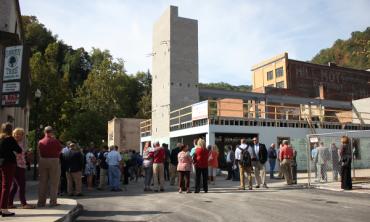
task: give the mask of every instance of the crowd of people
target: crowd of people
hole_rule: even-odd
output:
[[[194,176],[194,193],[198,193],[202,190],[207,194],[209,185],[215,185],[219,169],[220,152],[216,145],[206,145],[205,139],[200,138],[194,139],[192,147],[179,143],[170,151],[167,144],[155,142],[152,147],[150,141],[145,144],[142,155],[132,150],[125,150],[120,153],[119,147],[115,146],[98,148],[92,143],[86,148],[81,148],[76,142],[67,142],[64,147],[59,140],[55,137],[53,127],[47,126],[44,130],[44,136],[38,143],[38,160],[39,180],[38,201],[36,206],[28,204],[26,200],[26,187],[27,151],[25,145],[25,134],[23,129],[19,128],[14,129],[10,123],[3,123],[0,130],[0,154],[1,190],[1,217],[15,216],[7,209],[18,207],[25,209],[32,209],[36,207],[45,207],[47,198],[49,197],[49,207],[58,206],[57,195],[82,196],[82,184],[86,184],[89,191],[96,190],[105,190],[108,185],[112,192],[122,191],[122,187],[130,181],[138,182],[139,177],[144,177],[144,192],[164,192],[164,182],[168,180],[171,186],[177,184],[179,193],[191,193],[190,184],[190,178]],[[228,171],[227,180],[240,181],[239,190],[246,190],[246,180],[249,191],[253,189],[253,177],[255,181],[254,188],[268,188],[266,181],[266,163],[269,162],[269,168],[270,179],[276,178],[274,174],[276,162],[280,165],[281,174],[278,178],[283,177],[288,185],[297,183],[297,166],[296,159],[297,153],[287,140],[283,140],[278,151],[273,144],[268,148],[255,137],[250,144],[243,138],[236,147],[228,146],[225,155],[227,171]],[[340,174],[343,189],[352,189],[351,174],[351,151],[348,137],[343,136],[341,140],[342,144],[339,149],[333,143],[330,151],[321,142],[312,152],[312,157],[316,164],[317,179],[327,180],[325,165],[331,157],[333,164],[333,176],[336,180]],[[20,202],[20,206],[15,206],[12,201],[18,192]]]
[[[330,148],[326,146],[323,141],[317,142],[319,143],[314,143],[311,152],[311,159],[315,176],[315,182],[328,182],[328,177],[327,172],[331,167],[332,171],[332,177],[333,181],[338,181],[338,177],[340,174],[341,182],[341,189],[348,190],[352,189],[351,171],[352,153],[349,143],[350,139],[346,136],[341,136],[341,145],[339,149],[335,143],[331,143]],[[328,165],[331,164],[331,166]]]

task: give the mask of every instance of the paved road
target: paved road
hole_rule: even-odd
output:
[[[323,222],[328,221],[344,222],[345,221],[368,222],[370,213],[370,195],[327,191],[311,189],[302,189],[302,187],[293,187],[287,188],[279,183],[270,185],[270,189],[256,189],[252,191],[237,191],[238,182],[226,181],[219,178],[217,186],[211,186],[209,193],[191,194],[178,194],[175,187],[167,186],[165,193],[143,193],[142,188],[142,183],[134,183],[128,186],[126,191],[117,193],[100,191],[100,192],[87,193],[85,197],[79,198],[78,202],[85,207],[77,221],[166,221],[170,222],[179,221],[211,221],[215,222],[222,221],[245,221],[258,222],[267,221],[271,222],[278,221],[306,222],[317,221]]]

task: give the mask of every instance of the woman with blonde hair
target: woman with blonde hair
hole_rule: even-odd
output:
[[[341,181],[341,188],[345,190],[352,190],[351,168],[352,154],[351,149],[349,143],[349,138],[346,136],[342,136],[341,139],[341,144],[339,154],[340,152],[340,163],[341,167],[340,171]]]
[[[2,178],[1,202],[1,213],[2,217],[14,216],[15,214],[8,211],[8,205],[10,189],[16,169],[17,164],[16,159],[15,153],[21,153],[22,149],[12,135],[12,131],[13,129],[11,123],[5,123],[1,125],[0,138],[0,170]]]
[[[206,148],[206,144],[204,140],[203,139],[199,139],[197,145],[197,147],[195,151],[193,159],[195,168],[196,178],[195,193],[199,193],[200,191],[200,184],[201,176],[202,178],[203,189],[206,194],[208,191],[208,185],[207,181],[208,177],[208,152]]]
[[[218,162],[219,152],[218,148],[216,145],[212,145],[211,148],[210,152],[209,150],[208,161],[208,171],[209,179],[211,184],[215,185],[216,175],[218,166]]]
[[[22,152],[18,154],[16,154],[16,160],[17,164],[13,182],[10,192],[9,200],[8,205],[9,208],[15,208],[13,204],[14,198],[17,192],[18,192],[19,196],[19,199],[21,203],[21,208],[26,209],[32,209],[35,207],[34,206],[27,204],[26,199],[25,193],[26,183],[26,176],[25,178],[26,167],[25,152],[26,152],[24,140],[25,133],[23,128],[17,128],[13,130],[13,136],[16,141],[17,141],[18,145],[22,148]]]

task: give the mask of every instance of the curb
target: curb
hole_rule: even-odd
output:
[[[81,204],[77,203],[77,204],[74,208],[61,218],[55,221],[58,222],[71,222],[75,220],[79,215],[82,210],[83,210],[83,206]]]

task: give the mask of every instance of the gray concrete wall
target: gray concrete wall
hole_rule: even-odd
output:
[[[153,76],[152,85],[152,138],[155,140],[163,140],[160,142],[169,142],[162,139],[168,136],[169,132],[169,112],[170,96],[169,98],[170,90],[170,27],[171,17],[177,16],[177,10],[170,7],[163,14],[155,24],[153,31],[153,40],[152,44],[153,49],[152,70],[152,78]]]
[[[153,141],[159,141],[162,143],[170,143],[169,136],[169,130],[170,120],[169,115],[170,111],[199,101],[198,82],[198,28],[196,20],[178,17],[178,8],[174,6],[170,6],[163,14],[155,24],[153,31],[153,48],[152,73],[153,77],[152,86],[152,137]]]
[[[175,17],[171,25],[171,49],[171,85],[170,90],[171,110],[173,110],[195,103],[199,102],[198,77],[198,24],[197,20],[178,17]]]

